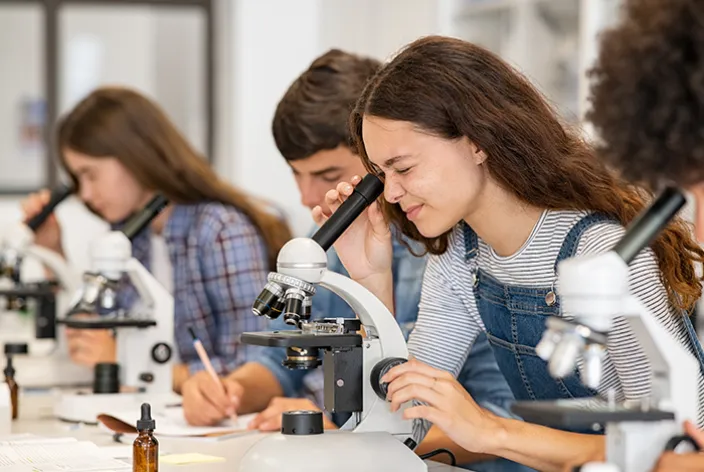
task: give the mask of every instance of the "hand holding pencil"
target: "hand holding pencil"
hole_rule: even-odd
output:
[[[205,369],[193,375],[183,386],[183,406],[185,418],[189,424],[200,426],[214,425],[227,418],[235,418],[244,389],[238,382],[225,378],[221,379],[216,372],[201,342],[192,329],[188,328],[193,340],[194,347]]]

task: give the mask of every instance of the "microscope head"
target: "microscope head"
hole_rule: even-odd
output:
[[[253,307],[254,314],[258,316],[266,316],[271,319],[276,319],[283,312],[286,323],[300,328],[302,322],[310,318],[310,299],[315,293],[315,284],[320,283],[327,269],[327,261],[326,252],[359,215],[381,195],[384,185],[378,177],[368,173],[356,187],[353,193],[311,238],[295,238],[284,245],[277,258],[277,272],[269,274],[267,284],[255,301]]]
[[[581,381],[590,388],[597,388],[601,380],[601,370],[602,360],[606,350],[607,333],[611,327],[613,316],[622,312],[622,301],[628,294],[628,268],[624,262],[614,251],[605,254],[567,259],[558,265],[558,289],[561,311],[575,317],[571,319],[552,317],[546,321],[547,328],[536,350],[537,354],[547,362],[551,375],[556,378],[562,378],[574,372],[579,356],[586,362]]]
[[[621,240],[609,252],[593,256],[580,256],[562,261],[558,266],[558,288],[561,310],[574,318],[550,317],[546,323],[547,328],[535,350],[548,364],[551,375],[556,378],[562,378],[574,372],[579,358],[583,359],[582,383],[595,390],[601,382],[602,361],[606,352],[607,335],[612,325],[615,316],[624,315],[624,303],[629,295],[629,265],[639,252],[652,242],[686,202],[683,193],[675,188],[666,188],[661,195],[630,224]]]
[[[120,281],[126,273],[128,265],[132,258],[132,239],[142,231],[168,205],[168,200],[160,195],[155,195],[145,207],[130,218],[126,223],[122,231],[112,231],[101,237],[92,243],[90,249],[91,269],[83,274],[83,284],[77,295],[77,299],[70,310],[69,315],[73,313],[89,313],[93,314],[113,312],[116,308],[117,296]]]

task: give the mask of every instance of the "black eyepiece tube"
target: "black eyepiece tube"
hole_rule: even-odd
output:
[[[658,198],[653,201],[651,205],[642,211],[627,228],[625,235],[612,249],[629,265],[637,254],[651,243],[684,205],[686,202],[686,198],[681,190],[675,187],[667,187]]]
[[[136,236],[149,224],[153,221],[153,220],[169,203],[167,198],[157,194],[144,208],[130,218],[126,223],[122,231],[131,240]]]
[[[52,190],[49,201],[42,209],[39,213],[28,220],[26,224],[34,233],[42,225],[60,203],[73,193],[73,187],[65,184],[63,184]]]
[[[362,212],[366,208],[370,205],[382,194],[384,186],[383,182],[374,174],[367,174],[355,188],[353,193],[321,227],[312,237],[326,252],[340,236],[354,221]]]

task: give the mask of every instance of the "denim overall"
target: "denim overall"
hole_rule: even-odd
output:
[[[531,287],[503,284],[479,268],[475,268],[473,278],[476,303],[499,367],[518,401],[563,399],[596,396],[597,392],[584,386],[581,382],[577,370],[563,379],[555,379],[549,373],[547,363],[537,355],[535,349],[544,331],[546,318],[550,316],[560,316],[560,304],[553,287]],[[589,214],[575,224],[566,237],[554,264],[556,272],[558,262],[574,256],[581,236],[585,230],[598,223],[613,220],[602,214]],[[478,243],[476,234],[469,226],[464,225],[465,259],[468,264],[477,255]],[[689,316],[685,314],[683,318],[689,338],[702,368],[704,364],[704,354]]]

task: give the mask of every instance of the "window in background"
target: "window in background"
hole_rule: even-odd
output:
[[[64,113],[94,88],[104,85],[118,85],[131,87],[155,99],[194,146],[203,153],[207,153],[207,117],[205,33],[207,17],[204,11],[197,7],[167,7],[148,5],[123,5],[89,6],[68,4],[59,10],[60,52],[59,58],[60,80],[59,113]]]
[[[57,118],[93,89],[101,85],[122,85],[136,88],[158,102],[197,150],[212,160],[215,122],[214,25],[213,0],[44,0],[0,0],[0,170],[0,194],[22,194],[55,184],[59,179],[54,157],[56,151],[46,144],[53,139],[53,127]]]
[[[28,2],[22,4],[16,3],[0,4],[0,87],[0,193],[24,193],[43,185],[47,176],[45,162],[46,146],[44,132],[46,112],[43,53],[44,49],[43,15],[41,5]]]
[[[525,74],[548,98],[566,120],[575,123],[579,122],[584,112],[586,71],[595,47],[595,37],[598,31],[615,21],[620,0],[455,0],[453,19],[453,34],[463,39],[483,45],[507,60]]]

